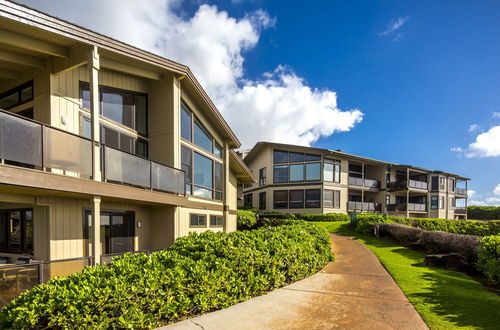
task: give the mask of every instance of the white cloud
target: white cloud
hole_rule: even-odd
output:
[[[405,17],[400,17],[391,19],[385,30],[379,33],[379,36],[385,36],[395,31],[400,29],[408,20],[410,18],[407,16]],[[393,40],[393,41],[397,41],[402,35],[403,34],[398,34]]]
[[[468,205],[471,206],[487,206],[487,203],[485,201],[479,200],[470,200],[469,202],[468,200]]]
[[[495,157],[500,156],[500,126],[493,126],[486,132],[480,134],[476,137],[476,141],[470,144],[468,148],[465,152],[465,156],[469,158],[476,157]]]
[[[495,118],[500,118],[500,112],[493,112],[492,117]]]
[[[473,132],[478,130],[481,129],[481,128],[482,127],[477,124],[471,124],[468,129],[468,132]]]
[[[337,95],[333,90],[312,88],[299,76],[291,70],[279,66],[270,74],[263,73],[260,79],[253,81],[245,78],[244,63],[245,52],[255,47],[258,42],[262,30],[274,24],[275,20],[263,11],[259,10],[239,19],[234,18],[214,6],[202,5],[191,18],[181,13],[181,0],[159,0],[155,1],[113,0],[106,1],[94,0],[75,2],[68,6],[66,0],[29,1],[21,1],[46,12],[187,65],[194,73],[243,143],[243,147],[249,147],[261,140],[309,145],[321,137],[330,135],[335,132],[348,131],[364,118],[360,110],[343,111],[337,108]],[[401,18],[393,22],[393,30],[399,29],[408,18]]]
[[[494,188],[493,193],[494,195],[499,196],[500,196],[500,184],[496,184],[498,185]]]
[[[468,189],[467,192],[467,197],[470,198],[474,197],[476,195],[476,191],[471,189]]]

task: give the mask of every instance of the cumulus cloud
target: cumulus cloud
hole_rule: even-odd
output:
[[[471,189],[468,189],[467,192],[467,197],[470,198],[474,197],[476,195],[476,191]]]
[[[390,34],[393,32],[398,30],[408,21],[409,17],[407,16],[405,17],[399,17],[391,19],[389,23],[387,25],[385,30],[379,33],[379,36],[385,36]],[[393,41],[397,41],[403,35],[399,32],[394,39],[393,40]]]
[[[500,196],[500,184],[499,184],[494,188],[493,193],[494,195],[499,196]]]
[[[492,117],[495,118],[500,118],[500,112],[493,112]]]
[[[468,158],[495,157],[500,156],[500,125],[498,126],[492,126],[489,130],[478,135],[477,136],[474,142],[470,143],[467,148],[458,147],[454,147],[450,149],[450,150],[458,153]]]
[[[278,66],[274,72],[264,73],[254,81],[245,77],[244,62],[246,52],[257,45],[261,31],[275,24],[276,20],[261,10],[252,12],[241,18],[235,18],[214,6],[201,5],[193,16],[187,16],[182,10],[181,0],[136,1],[132,0],[92,0],[72,3],[70,7],[65,0],[51,0],[43,1],[27,0],[22,2],[41,10],[104,34],[166,57],[189,66],[241,140],[244,147],[249,147],[261,140],[309,145],[321,137],[349,130],[364,117],[360,110],[355,109],[344,111],[337,108],[337,95],[333,90],[313,88],[291,69]],[[407,18],[394,22],[395,30],[400,28]]]
[[[470,205],[481,206],[500,206],[500,183],[494,187],[492,191],[487,193],[482,196],[478,195],[474,193],[468,195],[469,198],[473,197],[475,199],[469,200],[468,204]],[[468,192],[469,194],[471,190],[469,188]]]

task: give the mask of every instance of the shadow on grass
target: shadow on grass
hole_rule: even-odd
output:
[[[369,247],[386,266],[407,296],[428,323],[431,328],[468,327],[479,329],[500,329],[500,297],[493,292],[489,291],[478,282],[463,273],[437,268],[433,268],[423,265],[425,254],[403,247],[391,239],[381,239],[355,232],[350,228],[348,223],[331,225],[332,232],[351,237],[360,241]],[[398,265],[390,264],[397,261]]]

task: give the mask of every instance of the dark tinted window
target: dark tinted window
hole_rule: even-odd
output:
[[[288,161],[288,152],[286,151],[274,150],[274,163],[287,163]]]
[[[320,155],[306,154],[305,155],[305,161],[319,161],[321,160],[321,156]]]
[[[273,176],[275,184],[276,183],[284,183],[288,182],[288,165],[275,165],[274,168],[274,172]]]
[[[321,190],[319,189],[307,189],[305,192],[305,207],[308,208],[320,208],[321,206]]]
[[[301,153],[290,152],[289,155],[289,162],[304,162],[304,155],[305,154]]]
[[[192,141],[192,127],[191,112],[186,108],[184,104],[181,104],[181,137],[186,140],[191,141]]]
[[[274,206],[275,209],[287,209],[288,207],[288,191],[286,190],[282,191],[275,191],[273,192]]]
[[[289,208],[304,208],[304,190],[290,190],[289,193]]]

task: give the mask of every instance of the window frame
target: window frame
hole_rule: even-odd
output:
[[[224,225],[224,217],[221,215],[210,215],[210,221],[209,219],[210,225],[210,227],[213,228],[223,227]],[[217,219],[220,219],[220,224],[217,224]],[[212,219],[215,219],[215,222],[213,223]]]
[[[243,198],[244,202],[244,207],[253,207],[253,193],[246,193],[248,194],[244,194]]]
[[[259,210],[265,210],[267,207],[266,197],[266,192],[260,192],[259,195]]]
[[[321,208],[322,206],[322,195],[320,187],[315,189],[305,189],[305,208],[308,209],[314,209]],[[319,191],[319,199],[313,201],[319,203],[318,206],[311,206],[311,204],[307,204],[312,202],[309,199],[309,203],[308,200],[307,193],[310,192],[317,192],[315,191]]]
[[[194,213],[190,213],[189,220],[189,227],[192,228],[207,228],[208,224],[208,219],[207,214]],[[200,225],[200,217],[204,217],[205,219],[205,223],[204,225]],[[193,216],[196,216],[197,218],[197,223],[199,224],[193,224]]]
[[[267,175],[266,172],[266,167],[262,167],[264,168],[259,169],[259,186],[267,185],[266,184]]]
[[[305,207],[305,193],[304,189],[291,189],[293,190],[288,190],[288,208],[291,209],[304,209]],[[292,193],[300,193],[302,198],[301,200],[292,201]],[[292,206],[292,203],[301,203],[301,204],[296,206]]]
[[[341,201],[341,197],[340,190],[330,189],[324,189],[323,192],[323,207],[326,208],[336,209],[340,209]],[[328,198],[331,193],[331,200]],[[331,201],[331,205],[330,207],[330,203]],[[328,206],[327,204],[328,201]]]
[[[0,252],[4,253],[23,254],[28,254],[33,255],[34,251],[35,242],[34,227],[34,208],[16,208],[14,209],[5,209],[0,211],[2,213],[0,226],[1,224],[4,228],[4,232],[3,234],[4,246],[0,245]],[[20,212],[20,227],[21,232],[20,237],[21,243],[21,248],[11,248],[10,245],[11,239],[9,231],[9,220],[7,215],[13,212]],[[31,249],[27,248],[27,239],[26,212],[31,212],[31,235],[32,247]]]
[[[288,209],[289,207],[288,202],[289,204],[289,191],[287,190],[274,190],[273,193],[273,208],[276,209]],[[278,193],[286,193],[286,198],[285,198],[279,202],[281,203],[285,203],[287,204],[283,206],[285,207],[277,206],[276,205],[276,194]]]
[[[431,198],[431,210],[435,210],[439,209],[439,196],[437,195],[432,195]]]

